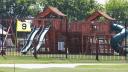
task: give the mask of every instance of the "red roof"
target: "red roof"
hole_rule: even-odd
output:
[[[90,21],[102,16],[109,20],[115,20],[115,19],[111,17],[107,14],[105,12],[97,11],[95,12],[94,12],[91,16],[87,18],[87,20],[91,20]]]
[[[55,7],[49,6],[47,7],[42,11],[44,12],[40,12],[38,15],[38,16],[45,17],[51,13],[53,13],[59,16],[63,16],[61,17],[67,16],[64,14],[59,10]]]

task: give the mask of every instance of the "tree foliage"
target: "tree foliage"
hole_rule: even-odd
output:
[[[118,20],[124,20],[128,18],[128,0],[109,0],[107,4],[106,5],[106,10],[110,15]]]
[[[102,6],[99,4],[94,1],[96,0],[47,0],[46,3],[46,5],[52,6],[56,7],[65,14],[67,15],[70,20],[82,20],[83,19],[93,12],[98,9],[102,9]]]
[[[97,9],[102,9],[102,8],[99,4],[94,1],[96,0],[1,0],[0,5],[0,15],[5,14],[3,15],[7,15],[4,17],[10,17],[8,16],[15,18],[22,18],[30,15],[34,16],[46,6],[52,6],[56,7],[65,14],[67,15],[70,20],[81,20],[83,19],[91,13],[95,11]]]
[[[30,12],[29,12],[28,8],[30,5],[35,3],[35,0],[31,1],[33,0],[0,0],[0,16],[2,16],[4,18],[11,18],[9,17],[14,18],[22,18],[30,15],[32,13]]]

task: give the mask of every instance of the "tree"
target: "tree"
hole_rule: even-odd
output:
[[[110,15],[118,20],[122,20],[123,21],[127,19],[128,19],[128,0],[109,0],[107,4],[106,5],[106,10]]]
[[[11,18],[9,17],[14,18],[23,18],[31,14],[31,12],[29,12],[28,7],[33,3],[34,4],[36,0],[31,1],[33,0],[1,0],[0,3],[0,16],[4,17],[5,18]]]
[[[68,16],[69,20],[81,20],[83,19],[93,12],[98,9],[102,9],[102,6],[99,4],[94,1],[96,0],[1,0],[0,5],[0,15],[4,14],[7,16],[3,16],[7,18],[9,17],[18,18],[22,18],[26,17],[30,15],[34,16],[46,6],[52,6],[56,7],[61,11]]]
[[[4,19],[9,19],[9,18],[13,19],[12,23],[11,27],[12,25],[13,33],[14,31],[16,36],[16,26],[15,22],[16,24],[16,19],[20,19],[28,17],[30,15],[32,15],[32,12],[29,11],[29,6],[32,6],[30,5],[35,4],[36,0],[0,0],[0,19],[1,23],[3,26],[8,28],[9,24],[6,23],[8,22]],[[21,35],[23,34],[18,34]]]
[[[47,0],[44,2],[45,1],[40,2],[42,1],[39,2],[45,5],[43,6],[52,6],[56,7],[65,14],[67,15],[69,20],[82,20],[83,19],[93,12],[98,9],[102,9],[101,5],[95,2],[95,0]]]

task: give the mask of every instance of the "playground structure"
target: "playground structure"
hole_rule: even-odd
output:
[[[69,45],[71,48],[71,50],[76,50],[73,52],[79,53],[94,54],[96,53],[97,48],[96,48],[97,46],[96,45],[98,41],[98,45],[99,53],[106,54],[104,53],[109,54],[113,53],[113,49],[111,49],[109,42],[109,41],[111,38],[112,34],[110,33],[111,27],[110,29],[110,24],[111,26],[110,21],[116,20],[112,18],[106,14],[102,12],[98,11],[97,11],[95,12],[85,20],[83,21],[73,22],[69,25],[71,25],[70,28],[69,32],[71,32],[68,34],[72,34],[70,36],[72,37],[68,38],[71,40],[71,42],[68,43],[77,42],[79,43],[77,44],[73,44]],[[104,17],[104,21],[100,21],[97,19],[101,17]],[[73,38],[77,41],[72,41],[73,40]],[[73,46],[73,45],[77,45],[78,46]],[[77,49],[82,48],[79,50]],[[71,47],[72,46],[74,47]]]
[[[32,44],[33,40],[35,37],[38,32],[38,34],[37,43],[38,41],[38,43],[36,47],[35,47],[37,52],[38,50],[39,52],[40,47],[43,45],[44,48],[41,48],[44,53],[55,53],[59,51],[57,48],[57,43],[61,40],[58,40],[64,37],[65,37],[66,31],[66,21],[67,23],[66,15],[65,15],[58,10],[57,8],[53,7],[48,7],[44,9],[42,13],[41,11],[33,20],[33,24],[32,25],[37,28],[38,28],[36,31],[36,28],[34,32],[33,30],[30,35],[30,39],[27,40],[30,41],[30,45],[29,42],[27,47],[25,44],[24,48],[22,48],[21,52],[24,53],[26,53],[29,49]],[[46,44],[43,44],[44,43]]]
[[[37,16],[33,19],[32,20],[32,30],[28,37],[26,35],[27,39],[26,41],[25,39],[25,44],[21,47],[20,48],[20,52],[24,54],[25,54],[30,50],[31,50],[33,54],[35,50],[37,53],[50,54],[66,53],[68,51],[69,54],[81,54],[94,55],[98,53],[98,54],[105,55],[114,55],[115,52],[120,53],[126,52],[122,49],[125,47],[122,47],[118,46],[121,41],[127,36],[127,31],[123,31],[127,29],[122,26],[117,24],[118,25],[113,24],[112,22],[116,21],[116,20],[105,13],[100,11],[96,11],[93,13],[88,17],[81,21],[73,21],[69,23],[68,22],[67,16],[57,9],[58,8],[52,7],[45,7],[43,11],[39,12]],[[13,43],[16,43],[16,48],[19,47],[17,44],[19,42],[15,37],[14,32],[12,32],[13,39],[11,40],[16,41]],[[114,29],[115,31],[118,31],[119,34],[115,35],[116,33],[111,30]],[[118,27],[118,29],[117,30],[114,27]],[[119,52],[119,50],[121,51],[123,52]]]
[[[43,12],[40,12],[34,20],[32,25],[38,28],[43,28],[44,30],[40,31],[40,33],[38,39],[38,43],[36,47],[36,51],[38,51],[43,43],[45,43],[44,45],[45,47],[41,49],[43,49],[43,53],[61,53],[65,52],[66,48],[68,48],[68,52],[72,54],[96,54],[98,50],[99,55],[100,54],[104,54],[111,55],[115,53],[113,52],[118,52],[119,54],[119,51],[115,50],[120,48],[118,46],[112,46],[116,44],[117,45],[120,41],[120,39],[114,38],[116,37],[112,38],[112,37],[114,34],[115,33],[111,32],[113,28],[111,26],[115,24],[110,23],[116,20],[115,19],[107,15],[106,13],[99,11],[94,12],[94,13],[85,20],[81,21],[75,21],[68,24],[67,20],[66,15],[65,15],[56,8],[52,7],[46,7]],[[45,27],[50,21],[51,26],[45,31]],[[102,20],[97,18],[101,18],[104,20],[100,21],[100,20]],[[122,39],[124,39],[124,35],[123,37],[121,36]],[[119,41],[114,41],[117,40],[119,40]],[[115,48],[110,48],[113,47]],[[27,49],[29,48],[24,48]],[[125,33],[124,31],[123,33]],[[46,37],[45,35],[46,33]],[[115,44],[113,44],[114,42]],[[119,35],[118,36],[119,38]]]
[[[113,18],[109,16],[105,13],[100,11],[97,11],[95,12],[85,20],[81,21],[77,21],[71,22],[70,26],[68,27],[70,27],[68,33],[69,31],[69,37],[67,37],[69,41],[68,47],[69,47],[71,53],[94,54],[99,53],[97,54],[109,55],[113,55],[115,51],[116,52],[122,54],[126,53],[125,48],[127,47],[121,47],[121,44],[124,39],[126,39],[127,35],[127,29],[122,26],[118,24],[115,25],[114,22],[117,21]],[[117,33],[118,30],[118,34],[115,35],[115,32],[112,32],[113,28]]]

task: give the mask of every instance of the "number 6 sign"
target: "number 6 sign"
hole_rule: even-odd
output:
[[[30,32],[31,30],[31,23],[29,22],[22,22],[18,20],[17,21],[17,26],[16,27],[18,28],[16,28],[18,32]]]

